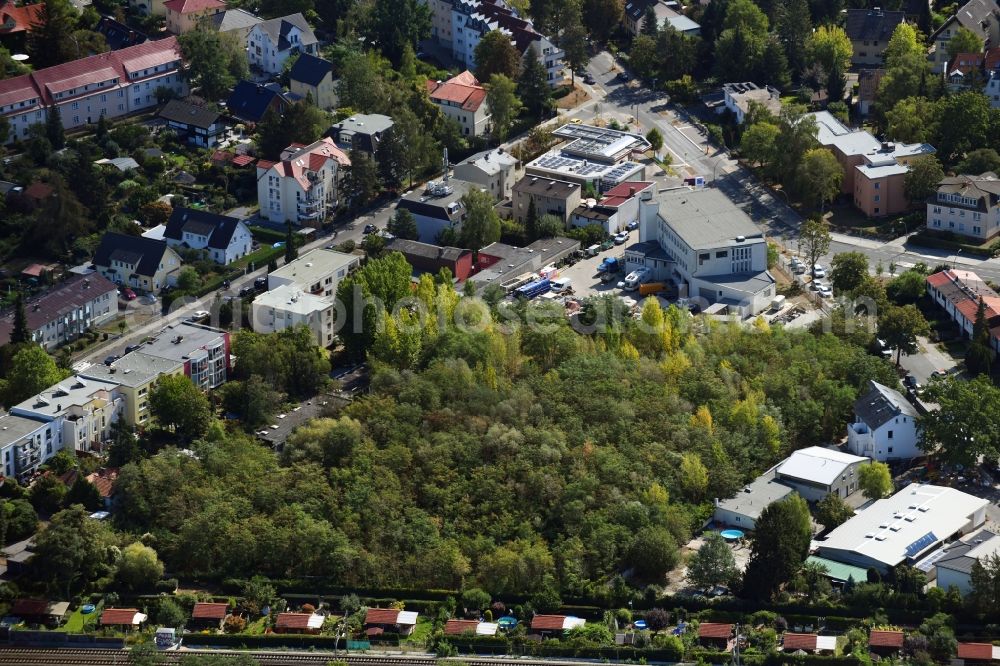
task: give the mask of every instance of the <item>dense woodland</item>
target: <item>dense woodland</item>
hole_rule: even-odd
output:
[[[574,332],[565,317],[550,317],[548,331],[503,330],[486,305],[478,305],[479,332],[464,332],[431,316],[400,342],[408,318],[396,319],[371,341],[372,390],[337,415],[300,427],[279,457],[238,432],[212,424],[192,446],[196,458],[169,448],[122,468],[117,528],[139,535],[148,532],[168,571],[181,575],[241,576],[251,571],[275,577],[317,575],[348,585],[455,588],[477,583],[494,594],[603,594],[611,587],[662,582],[682,545],[710,514],[712,497],[726,496],[791,449],[824,442],[840,434],[859,391],[869,379],[895,383],[890,364],[833,335],[705,323],[649,301],[641,316],[657,333],[644,332],[631,318],[592,336]],[[391,303],[393,256],[370,262],[356,279]],[[449,284],[421,282],[431,315],[465,306]],[[598,300],[585,307],[584,318],[611,304]],[[546,317],[540,309],[524,316]]]

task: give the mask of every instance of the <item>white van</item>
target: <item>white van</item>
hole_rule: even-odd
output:
[[[550,284],[550,288],[552,292],[557,293],[561,293],[565,291],[570,287],[571,281],[569,278],[562,277],[551,280]]]
[[[634,291],[644,282],[648,279],[649,273],[648,269],[644,268],[632,272],[624,279],[624,289],[628,291]]]
[[[595,244],[586,248],[585,252],[586,256],[590,257],[594,257],[599,253],[601,248],[599,244]]]

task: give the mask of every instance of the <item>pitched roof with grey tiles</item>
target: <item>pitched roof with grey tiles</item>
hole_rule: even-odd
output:
[[[224,249],[228,248],[233,236],[239,228],[241,221],[237,218],[201,210],[180,207],[174,209],[166,225],[164,237],[172,240],[181,241],[185,231],[199,235],[209,237],[208,247],[215,249]]]
[[[848,9],[845,30],[849,38],[853,41],[888,41],[896,27],[905,20],[905,13],[901,11],[890,11],[874,8],[872,9]]]
[[[94,264],[98,266],[111,266],[113,260],[123,261],[129,264],[136,264],[135,273],[145,276],[152,276],[156,274],[164,255],[169,249],[165,241],[151,239],[140,236],[134,236],[113,232],[106,232],[102,238],[94,256]]]
[[[873,430],[877,429],[894,418],[901,415],[917,418],[918,414],[915,408],[902,394],[895,390],[874,381],[870,381],[867,393],[856,401],[854,408],[858,419],[866,424]]]
[[[312,29],[301,12],[264,21],[259,24],[260,28],[279,49],[283,51],[298,45],[308,46],[314,44],[318,41]],[[302,33],[299,42],[294,45],[288,40],[288,35],[296,28]]]
[[[293,81],[297,81],[313,87],[317,86],[323,81],[327,74],[333,73],[333,64],[329,61],[309,54],[303,53],[298,58],[293,65],[289,73],[289,79]]]
[[[167,120],[203,129],[208,129],[219,120],[221,114],[210,109],[185,102],[181,100],[172,99],[160,111],[158,116]]]

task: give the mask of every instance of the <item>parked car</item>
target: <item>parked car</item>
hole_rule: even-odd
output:
[[[619,245],[623,244],[628,241],[629,235],[628,231],[622,231],[615,235],[613,238],[615,244]]]
[[[203,310],[198,310],[192,314],[189,320],[195,322],[209,317],[211,312]]]
[[[812,273],[814,278],[826,278],[826,272],[824,268],[821,264],[817,263],[813,267]]]
[[[268,285],[268,281],[267,277],[257,277],[254,281],[254,288],[259,291],[263,291],[267,290]]]
[[[818,289],[819,295],[823,298],[832,298],[833,294],[833,291],[831,287],[825,285]]]
[[[103,361],[104,365],[109,366],[121,358],[119,355],[109,355]]]
[[[623,71],[617,75],[617,77],[618,81],[623,82],[629,82],[631,78],[627,72]]]
[[[945,370],[941,369],[937,369],[932,373],[932,377],[943,378],[948,377],[949,373]]]
[[[593,76],[589,74],[586,74],[583,78],[584,83],[591,85],[595,84],[596,82]]]
[[[255,294],[255,289],[249,286],[245,286],[239,290],[238,296],[242,298]]]
[[[136,293],[128,287],[124,287],[121,289],[121,293],[124,298],[129,301],[135,300],[137,297]]]
[[[626,229],[630,231],[634,230],[639,228],[639,224],[638,220],[632,220],[626,225]]]
[[[920,385],[913,374],[908,374],[903,378],[903,383],[905,387],[913,391],[919,390]]]
[[[366,224],[363,230],[363,234],[366,235],[377,233],[378,229],[374,224]]]
[[[127,354],[130,353],[139,349],[144,345],[141,344],[133,344],[135,345],[130,345],[125,348],[125,352],[123,353]]]

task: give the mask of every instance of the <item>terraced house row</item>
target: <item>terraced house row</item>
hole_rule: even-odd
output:
[[[189,91],[181,72],[181,52],[175,36],[88,57],[0,81],[0,114],[9,120],[11,128],[7,141],[26,138],[31,125],[45,122],[50,112],[60,112],[63,125],[69,129],[97,122],[101,116],[114,118],[153,108],[158,105],[157,92],[162,87],[183,98]]]

